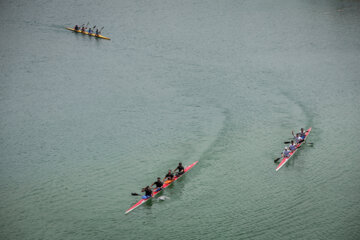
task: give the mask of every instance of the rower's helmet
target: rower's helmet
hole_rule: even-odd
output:
[[[181,161],[180,163],[179,161],[179,165],[182,165]]]
[[[287,147],[285,147],[284,150],[287,150]]]
[[[158,180],[160,180],[160,177],[157,177]]]

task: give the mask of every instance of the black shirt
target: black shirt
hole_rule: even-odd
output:
[[[183,172],[184,171],[184,167],[181,165],[180,167],[180,165],[174,170],[178,169],[180,171],[178,172]]]
[[[152,184],[157,186],[155,187],[162,187],[163,183],[161,181],[157,181]]]
[[[172,173],[169,173],[164,177],[167,178],[173,179],[174,175]]]
[[[145,189],[145,195],[147,196],[151,196],[152,195],[152,191],[149,187],[149,189]]]

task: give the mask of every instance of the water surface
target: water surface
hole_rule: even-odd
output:
[[[165,1],[40,1],[9,0],[0,2],[0,21],[4,35],[0,40],[0,239],[162,239],[168,237],[188,239],[360,239],[359,198],[359,161],[360,77],[360,28],[359,1],[283,1]],[[163,175],[180,161],[186,166],[198,160],[199,165],[162,194],[170,199],[160,202],[155,200],[125,216],[124,212],[139,199],[130,195]],[[313,127],[308,141],[314,144],[304,146],[285,167],[276,173],[274,162],[291,136],[291,130]],[[91,25],[104,26],[103,34],[113,40],[108,41],[70,32],[64,28],[89,21]]]

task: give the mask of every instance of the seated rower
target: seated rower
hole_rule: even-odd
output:
[[[302,143],[300,142],[304,141],[300,136],[300,135],[298,132],[295,136],[293,133],[294,139],[296,143],[297,144]]]
[[[155,182],[150,186],[153,187],[151,186],[156,185],[156,186],[157,187],[153,188],[155,192],[157,192],[161,190],[163,185],[163,183],[160,178],[161,177],[158,177],[156,182]]]
[[[289,146],[289,150],[292,152],[296,150],[297,146],[296,148],[296,145],[295,145],[293,140],[291,140],[291,142]]]
[[[75,25],[74,30],[78,31],[80,28],[78,25]]]
[[[178,173],[177,171],[176,176],[179,176],[183,174],[184,172],[184,166],[183,168],[181,161],[178,166],[176,166],[178,167],[174,169],[174,173],[177,169],[178,171]]]
[[[286,146],[282,154],[282,156],[283,158],[288,157],[290,157],[290,152]]]
[[[172,181],[174,177],[174,175],[173,175],[171,170],[169,170],[167,174],[164,178],[163,181],[163,183],[165,179],[168,181]]]
[[[88,30],[88,34],[90,35],[94,32],[93,31],[90,27]]]
[[[303,128],[302,127],[300,132],[296,134],[296,137],[300,137],[302,141],[299,142],[302,142],[305,138],[306,136]],[[295,139],[294,131],[292,131],[292,135],[294,136]]]
[[[98,36],[100,35],[100,31],[97,29],[96,28],[95,36],[99,37]]]
[[[300,137],[304,140],[306,136],[305,133],[306,133],[302,127],[301,130],[299,133]]]
[[[149,199],[148,198],[152,197],[152,191],[150,187],[148,186],[147,186],[140,191],[145,192],[145,195],[141,198],[145,199]]]

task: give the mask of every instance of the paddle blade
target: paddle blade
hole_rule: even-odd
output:
[[[274,160],[274,164],[275,163],[279,160],[281,159],[279,158],[278,158]]]
[[[289,144],[291,142],[288,141],[286,142],[283,143],[285,144]]]
[[[132,196],[140,196],[140,194],[136,193],[131,193]]]

